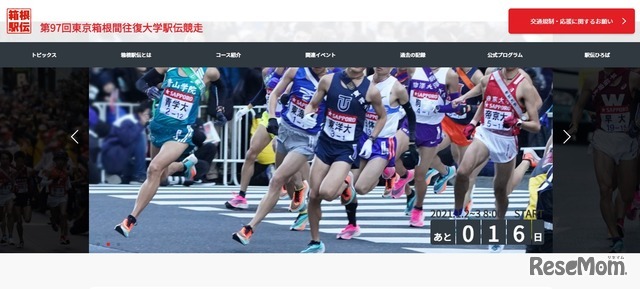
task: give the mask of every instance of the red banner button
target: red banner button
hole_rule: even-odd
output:
[[[635,34],[635,9],[525,9],[515,8],[509,10],[509,33],[512,34]]]

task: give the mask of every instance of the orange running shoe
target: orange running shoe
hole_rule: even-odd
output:
[[[299,212],[305,209],[306,207],[306,197],[308,194],[309,190],[309,186],[307,182],[308,181],[303,181],[303,187],[298,190],[295,191],[289,207],[289,211],[292,212]]]
[[[253,229],[248,225],[241,227],[240,231],[237,232],[232,235],[233,240],[237,241],[243,245],[245,245],[249,244],[250,240],[251,237],[253,233]]]
[[[536,153],[533,149],[527,148],[526,147],[523,151],[523,160],[527,160],[530,161],[532,169],[533,168],[535,168],[541,159]]]
[[[114,229],[125,237],[128,238],[131,230],[132,230],[135,225],[136,221],[135,217],[134,217],[130,215],[121,222],[120,224],[116,225]]]
[[[396,172],[391,178],[385,180],[385,187],[384,191],[382,195],[383,198],[390,198],[394,186],[396,182],[399,178],[399,176]]]
[[[349,172],[345,180],[347,184],[347,188],[343,191],[340,198],[341,198],[341,204],[345,206],[349,204],[354,200],[356,193],[355,187],[353,185],[353,173]]]

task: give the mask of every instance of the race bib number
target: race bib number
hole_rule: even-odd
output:
[[[511,129],[503,126],[505,118],[511,115],[511,112],[508,112],[490,109],[485,108],[484,113],[484,127],[492,130],[507,131]]]
[[[304,117],[304,111],[308,103],[296,96],[292,96],[290,100],[289,109],[287,112],[287,117],[296,127],[302,128],[303,126],[302,121]]]
[[[629,129],[630,112],[620,112],[616,113],[600,113],[601,121],[601,129],[608,132],[627,132]]]
[[[324,128],[324,132],[330,137],[335,140],[347,142],[355,140],[355,132],[357,120],[355,116],[343,114],[329,109],[327,115],[326,122]]]
[[[166,88],[163,93],[162,102],[162,106],[160,112],[165,115],[173,118],[179,120],[185,120],[188,118],[194,103],[195,98],[193,95],[185,93],[181,91],[170,88]]]
[[[412,90],[411,101],[412,99],[412,105],[417,116],[418,115],[428,115],[433,113],[431,110],[437,105],[440,97],[437,92],[416,90]]]
[[[363,130],[366,135],[371,136],[375,126],[378,118],[377,114],[374,112],[367,111],[366,116],[364,123],[364,128]]]

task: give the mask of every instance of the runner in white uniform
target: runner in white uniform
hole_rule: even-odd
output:
[[[403,194],[405,185],[415,177],[415,183],[417,198],[411,212],[410,227],[424,227],[424,219],[422,207],[427,190],[426,179],[426,174],[436,153],[437,146],[442,142],[443,136],[441,126],[441,122],[445,114],[438,111],[438,107],[444,106],[447,97],[455,98],[458,91],[458,75],[449,68],[440,68],[418,67],[415,71],[409,84],[410,101],[416,116],[416,135],[415,144],[410,145],[409,150],[403,154],[403,164],[411,169],[409,163],[419,161],[414,170],[402,171],[398,170],[400,178],[396,183],[392,192],[392,196],[397,196]],[[416,145],[419,149],[419,159],[416,151]]]

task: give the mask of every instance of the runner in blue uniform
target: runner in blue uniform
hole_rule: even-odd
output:
[[[267,131],[277,134],[276,157],[277,168],[269,184],[269,190],[262,200],[253,219],[231,236],[235,240],[244,245],[248,244],[256,226],[271,212],[277,203],[282,186],[288,182],[302,171],[302,178],[308,178],[309,167],[308,162],[314,157],[314,150],[324,116],[324,105],[319,105],[318,112],[321,116],[318,123],[312,126],[304,126],[303,118],[305,110],[317,90],[320,79],[329,71],[324,67],[302,67],[298,68],[289,68],[276,88],[276,91],[281,91],[292,83],[291,92],[287,104],[283,108],[281,126],[274,118],[270,118]],[[299,189],[294,193],[289,210],[293,212],[301,212],[295,223],[302,222],[306,225],[308,217],[306,211],[306,197],[308,189]],[[278,99],[272,98],[270,102],[270,111],[274,111]],[[296,187],[309,188],[300,179]]]
[[[185,152],[190,153],[195,147],[192,141],[193,130],[192,126],[195,122],[198,114],[200,102],[207,88],[208,84],[219,79],[220,75],[216,68],[198,67],[193,68],[189,67],[158,67],[149,71],[136,83],[136,87],[154,100],[153,117],[149,123],[152,159],[147,172],[147,178],[140,188],[136,202],[131,214],[124,219],[120,224],[116,225],[115,230],[124,236],[128,237],[139,216],[155,195],[162,180],[168,176],[181,171],[191,174],[198,159],[191,154],[181,162],[175,162]],[[156,86],[162,82],[161,88]]]
[[[396,135],[400,120],[403,116],[402,107],[408,116],[410,131],[415,132],[415,114],[409,102],[408,92],[401,82],[390,74],[392,67],[375,67],[373,75],[367,77],[380,91],[383,104],[387,114],[387,120],[383,129],[373,143],[372,150],[359,155],[360,161],[360,173],[355,178],[355,188],[357,193],[361,195],[366,194],[373,190],[377,184],[381,175],[388,181],[395,175],[395,157],[397,144]],[[350,239],[360,235],[360,227],[357,223],[356,215],[358,205],[357,198],[345,207],[349,224],[337,235],[337,239]],[[377,121],[377,115],[372,107],[368,108],[364,125],[364,131],[360,139],[361,148],[369,139]]]
[[[333,73],[321,78],[318,88],[310,103],[306,106],[305,113],[302,123],[303,127],[314,127],[323,121],[322,128],[316,148],[310,176],[310,194],[308,208],[311,233],[311,241],[302,253],[322,253],[326,250],[324,244],[320,241],[319,226],[321,215],[321,200],[333,201],[340,196],[342,205],[347,205],[353,201],[356,192],[353,186],[353,174],[349,171],[358,157],[358,142],[363,132],[364,121],[367,109],[369,105],[373,106],[378,118],[369,138],[363,145],[361,153],[371,153],[373,143],[381,132],[386,122],[386,112],[382,102],[380,92],[365,76],[365,67],[349,67],[341,73]],[[320,111],[323,103],[325,110]]]

